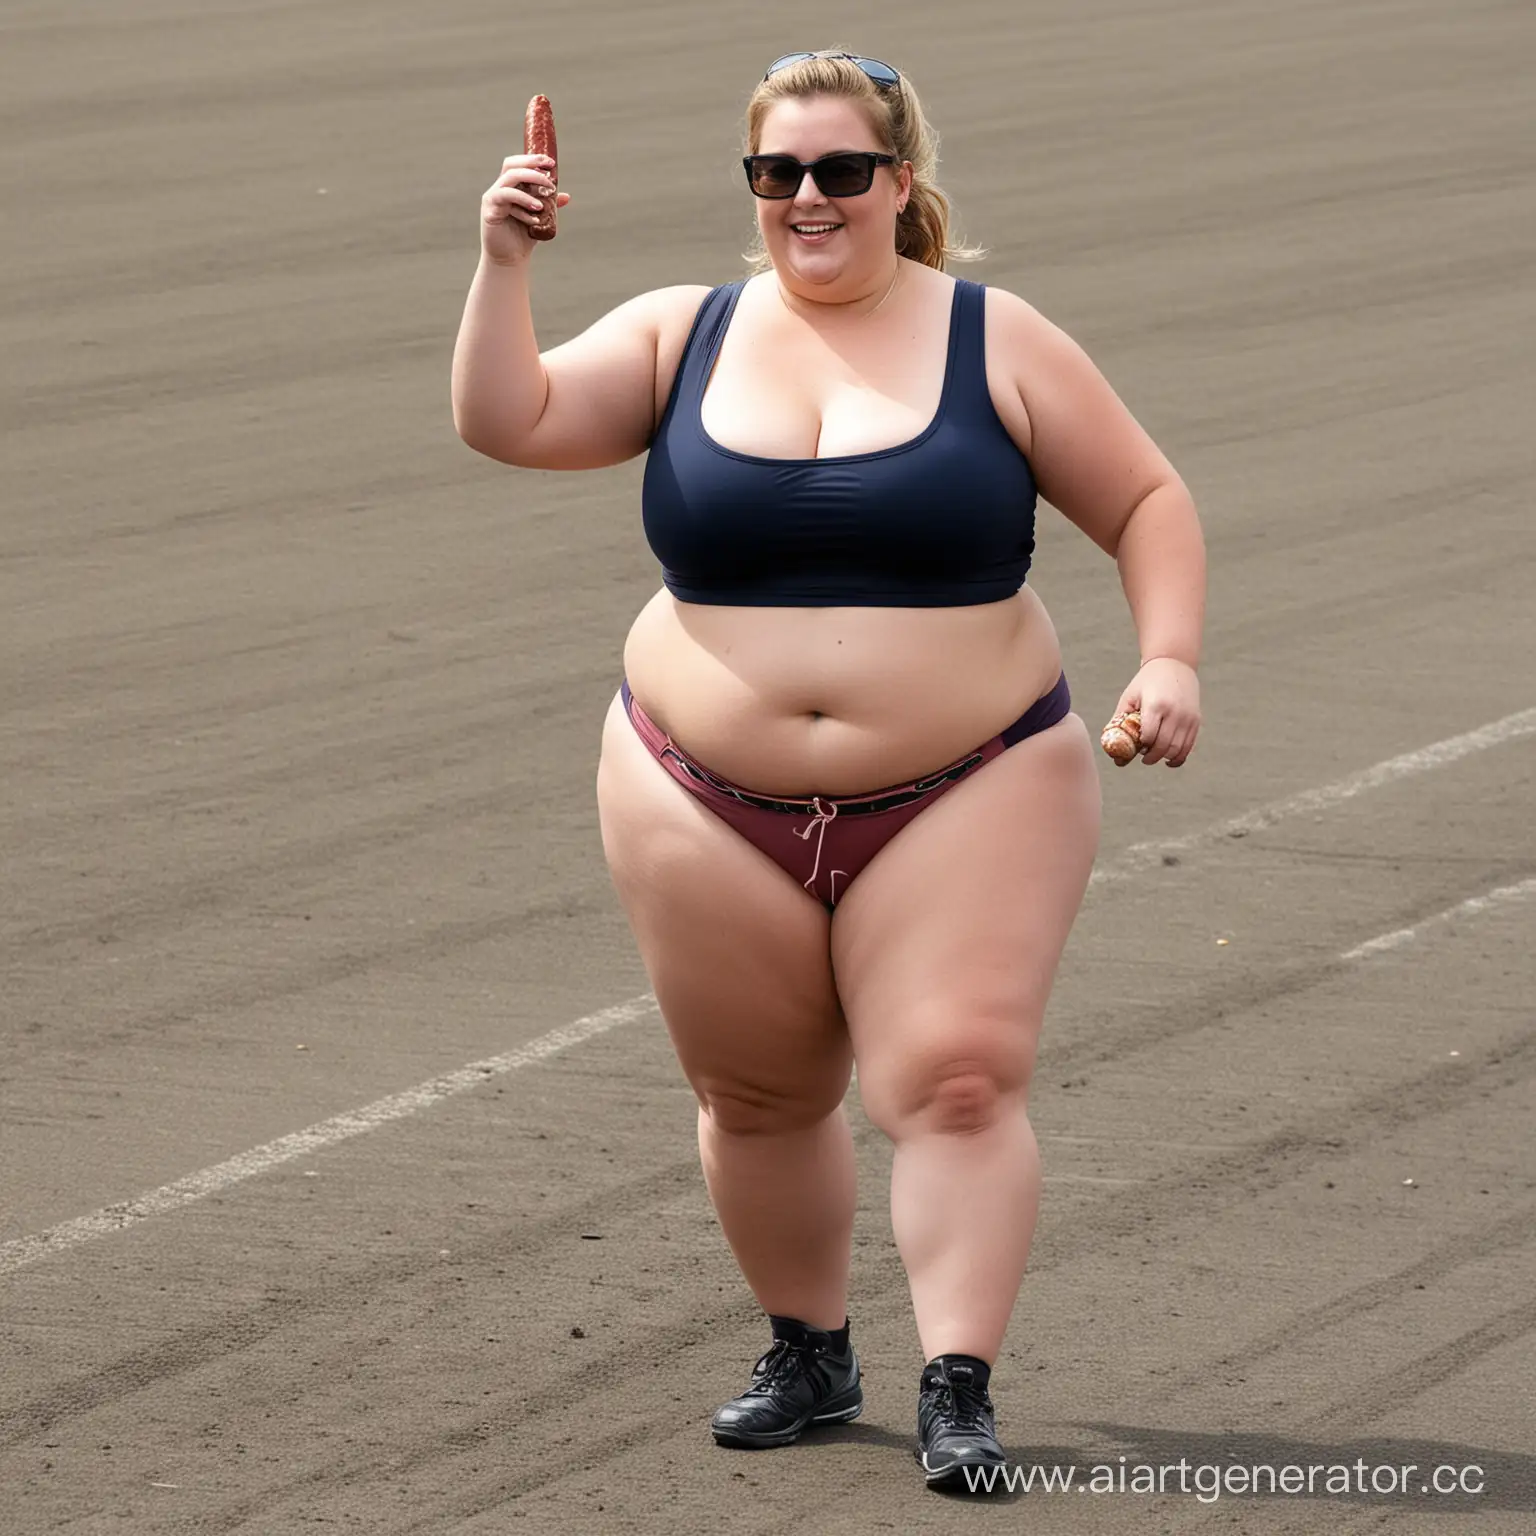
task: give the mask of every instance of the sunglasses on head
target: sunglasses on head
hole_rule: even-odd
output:
[[[840,52],[821,53],[807,52],[796,52],[779,57],[770,65],[763,78],[765,80],[781,70],[801,62],[817,58],[841,58],[854,63],[876,86],[887,90],[899,88],[901,78],[898,71],[882,61]]]
[[[825,155],[812,162],[803,162],[788,154],[756,154],[742,158],[752,194],[761,199],[782,200],[796,197],[807,172],[822,193],[829,198],[843,198],[861,195],[871,190],[876,166],[896,164],[895,156],[886,153],[843,151]]]

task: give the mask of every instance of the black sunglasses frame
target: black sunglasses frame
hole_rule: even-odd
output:
[[[787,154],[763,154],[744,156],[743,163],[749,188],[756,197],[765,200],[788,200],[797,196],[806,174],[810,174],[818,189],[828,198],[844,198],[867,194],[873,185],[876,167],[897,164],[896,156],[890,154],[864,151],[834,151],[811,162],[802,162]],[[824,184],[818,169],[833,160],[857,160],[864,163],[867,174],[863,184],[855,190],[833,191]],[[799,172],[792,190],[780,194],[759,191],[754,175],[754,162],[773,162],[786,167],[795,167]]]
[[[854,63],[879,88],[885,90],[899,90],[901,79],[899,71],[883,61],[841,52],[799,52],[781,56],[771,64],[763,77],[764,81],[782,69],[807,60],[818,58],[840,58]]]

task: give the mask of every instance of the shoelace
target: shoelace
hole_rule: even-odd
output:
[[[769,1351],[761,1357],[754,1369],[755,1379],[748,1393],[765,1392],[805,1369],[805,1362],[801,1356],[809,1351],[803,1346],[797,1346],[790,1339],[775,1340]]]
[[[956,1428],[972,1432],[987,1431],[987,1426],[982,1416],[987,1408],[985,1391],[974,1386],[941,1380],[928,1389],[935,1394],[935,1409],[949,1419]]]

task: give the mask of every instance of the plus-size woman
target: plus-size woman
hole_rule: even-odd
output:
[[[1096,853],[1100,799],[1092,742],[1071,703],[1053,624],[1027,583],[1038,491],[1116,560],[1141,643],[1141,662],[1117,707],[1141,709],[1145,762],[1183,763],[1195,742],[1205,563],[1196,512],[1184,484],[1080,348],[1017,296],[946,275],[955,256],[932,134],[908,79],[881,62],[842,54],[792,55],[771,67],[748,101],[746,171],[762,241],[753,276],[712,289],[690,285],[642,293],[569,342],[541,355],[529,311],[530,220],[549,187],[546,159],[514,155],[483,199],[482,252],[454,357],[454,419],[466,443],[510,465],[580,470],[648,453],[641,513],[664,583],[634,621],[602,738],[597,794],[606,857],[681,1063],[698,1099],[702,1169],[725,1236],[773,1331],[746,1392],[713,1415],[715,1439],[742,1447],[787,1444],[812,1424],[855,1418],[863,1402],[846,1310],[855,1191],[854,1151],[842,1103],[856,1061],[863,1111],[894,1143],[890,1212],[922,1343],[917,1453],[933,1485],[1003,1461],[987,1386],[1025,1270],[1041,1182],[1026,1098],[1044,1007]]]

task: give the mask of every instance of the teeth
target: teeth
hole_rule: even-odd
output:
[[[841,226],[834,224],[824,225],[796,225],[791,227],[797,232],[804,234],[815,234],[833,231]]]

